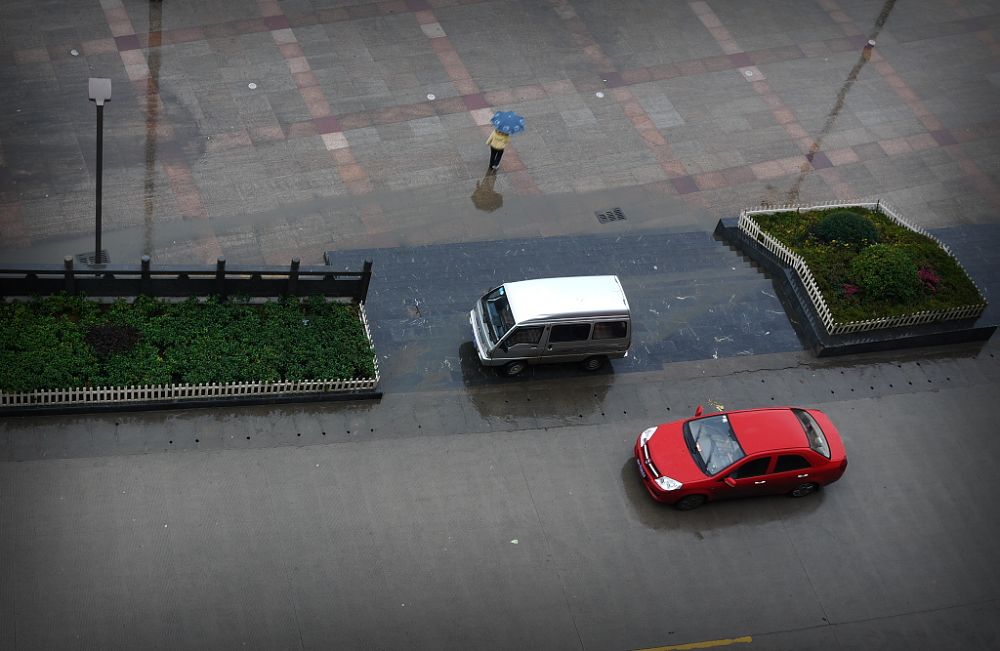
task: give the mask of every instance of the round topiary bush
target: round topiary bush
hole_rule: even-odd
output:
[[[815,224],[812,230],[814,235],[820,240],[828,243],[833,242],[840,242],[860,247],[867,246],[878,242],[878,233],[875,225],[868,217],[849,210],[835,210],[828,214]]]
[[[851,263],[852,278],[863,290],[866,298],[877,300],[890,300],[904,302],[914,301],[920,296],[922,284],[918,276],[917,266],[904,251],[886,245],[878,244],[867,248],[858,254]]]

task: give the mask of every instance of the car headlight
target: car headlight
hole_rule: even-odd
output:
[[[682,483],[669,477],[663,476],[653,479],[658,486],[658,487],[666,491],[671,491],[676,490],[682,487]]]
[[[642,432],[639,438],[639,446],[645,445],[655,432],[657,428],[655,427],[650,427]]]

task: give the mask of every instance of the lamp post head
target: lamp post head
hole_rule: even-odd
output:
[[[95,101],[98,106],[103,106],[104,103],[111,100],[112,92],[111,80],[108,78],[89,78],[89,96],[90,100]]]

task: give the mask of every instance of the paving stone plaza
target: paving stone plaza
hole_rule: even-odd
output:
[[[368,312],[381,374],[382,401],[0,420],[0,648],[656,649],[743,645],[748,649],[991,649],[1000,646],[1000,619],[995,416],[990,410],[1000,386],[997,343],[818,361],[808,355],[769,278],[712,235],[717,222],[746,208],[857,199],[881,200],[950,247],[991,303],[982,321],[1000,323],[1000,3],[987,0],[3,0],[0,14],[0,264],[47,263],[94,251],[98,132],[88,79],[110,78],[113,98],[103,107],[102,242],[113,263],[151,264],[320,265],[355,270],[374,260]],[[782,403],[820,406],[839,424],[852,457],[846,478],[810,501],[778,498],[711,505],[688,518],[652,504],[638,481],[630,449],[642,429],[705,406],[736,408]],[[468,309],[480,293],[505,280],[591,274],[619,274],[633,310],[634,338],[629,357],[585,377],[574,368],[536,367],[508,382],[480,366],[469,340]],[[515,111],[526,118],[494,175],[486,173],[494,111]]]
[[[750,206],[868,197],[889,201],[914,223],[927,228],[995,223],[998,201],[998,16],[992,3],[956,0],[896,3],[825,0],[810,2],[487,2],[474,0],[154,2],[120,0],[50,3],[11,0],[0,7],[0,78],[6,94],[0,110],[0,249],[5,259],[57,262],[87,248],[94,228],[95,110],[87,95],[88,77],[110,77],[114,96],[104,110],[104,234],[113,262],[133,261],[146,252],[155,262],[213,262],[220,254],[232,262],[285,264],[293,255],[318,264],[324,251],[670,228],[710,230],[717,218]],[[488,120],[497,109],[516,110],[528,120],[503,160],[495,189],[504,199],[501,209],[483,213],[469,200],[486,171]],[[627,221],[600,225],[593,213],[616,205],[601,195],[628,189]],[[635,219],[632,204],[660,207]]]

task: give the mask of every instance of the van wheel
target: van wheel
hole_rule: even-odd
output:
[[[603,366],[605,358],[600,356],[594,356],[586,359],[582,362],[582,368],[587,371],[595,371],[599,369]]]
[[[503,367],[504,371],[507,376],[514,376],[518,375],[524,371],[527,366],[526,362],[522,361],[514,361],[509,363]]]

